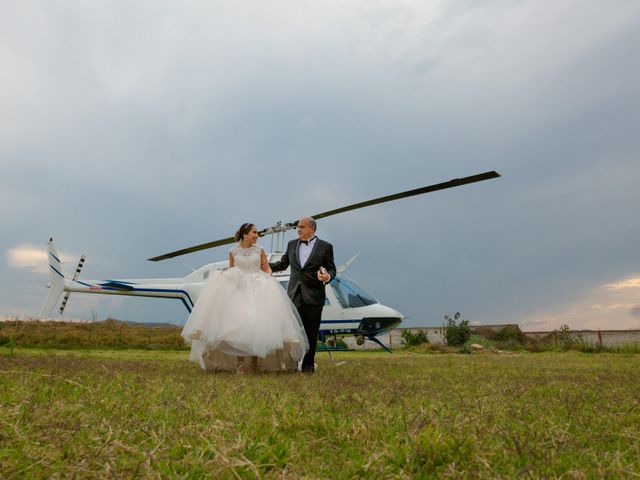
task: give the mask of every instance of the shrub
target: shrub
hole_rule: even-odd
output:
[[[459,353],[466,354],[471,354],[475,352],[471,349],[470,345],[465,343],[459,350]]]
[[[560,346],[566,350],[568,350],[575,346],[576,342],[571,333],[571,330],[569,326],[564,324],[557,330],[557,341]]]
[[[14,337],[9,337],[9,339],[5,342],[0,340],[0,347],[2,346],[6,346],[9,350],[9,354],[13,356],[15,346],[16,346],[15,342],[13,338]]]
[[[505,342],[512,342],[523,343],[525,337],[518,325],[507,325],[496,333],[495,340]]]
[[[413,332],[410,330],[402,330],[401,335],[402,340],[405,345],[414,346],[418,346],[427,343],[429,343],[427,335],[424,331]]]
[[[461,320],[459,324],[455,323],[460,317],[460,313],[457,311],[453,318],[446,315],[444,318],[447,324],[443,324],[445,341],[449,346],[461,346],[470,338],[471,334],[469,322],[468,320]]]

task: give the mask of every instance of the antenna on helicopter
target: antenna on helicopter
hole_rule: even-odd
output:
[[[312,216],[315,220],[357,209],[409,197],[433,192],[500,177],[500,174],[495,171],[489,171],[483,173],[466,177],[453,179],[449,181],[394,194],[373,199],[313,215]],[[235,242],[234,236],[190,247],[147,259],[153,261],[159,261]],[[284,232],[297,228],[298,220],[292,222],[284,223],[279,221],[273,226],[263,229],[258,232],[259,236],[263,236],[268,234],[276,236],[276,250],[281,249],[284,238]]]

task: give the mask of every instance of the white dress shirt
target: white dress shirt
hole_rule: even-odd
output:
[[[298,253],[301,267],[304,267],[312,251],[316,241],[317,241],[317,237],[314,237],[308,241],[308,244],[306,244],[301,241],[299,244],[299,249]]]

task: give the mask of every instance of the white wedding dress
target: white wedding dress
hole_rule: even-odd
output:
[[[204,370],[236,370],[239,356],[248,357],[257,357],[257,371],[295,370],[308,349],[308,340],[297,311],[278,281],[260,269],[262,247],[254,245],[248,248],[237,246],[230,250],[235,266],[225,271],[215,271],[204,286],[181,334],[186,342],[191,344],[190,360],[199,363]],[[249,371],[252,366],[252,359],[245,357],[245,365]]]

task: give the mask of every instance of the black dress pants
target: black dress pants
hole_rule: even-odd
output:
[[[296,292],[292,301],[297,309],[302,321],[309,343],[309,350],[304,357],[301,368],[302,372],[314,372],[314,362],[316,350],[319,328],[320,327],[323,305],[308,305],[303,302],[300,286]]]

